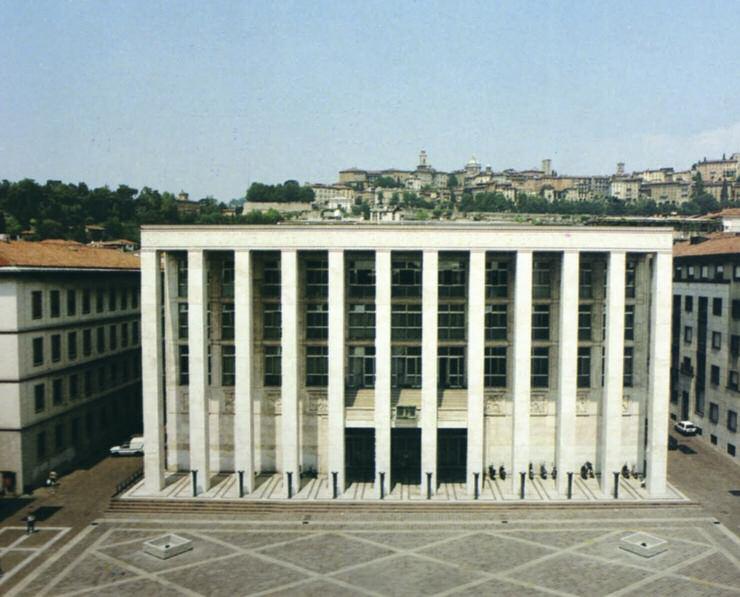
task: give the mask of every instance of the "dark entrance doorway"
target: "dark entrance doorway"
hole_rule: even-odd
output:
[[[371,428],[345,428],[345,480],[347,484],[354,482],[373,482],[375,473],[375,430]]]
[[[681,420],[689,420],[689,393],[685,391],[682,392],[681,415]]]
[[[406,429],[391,429],[391,475],[393,483],[414,484],[420,484],[421,480],[421,429],[415,428]]]
[[[459,483],[464,483],[466,479],[467,449],[467,429],[438,429],[437,462],[437,468],[438,482]]]

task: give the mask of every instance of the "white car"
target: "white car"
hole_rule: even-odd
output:
[[[685,436],[692,436],[698,434],[698,429],[692,422],[688,421],[680,421],[674,425],[674,429],[679,433]]]
[[[110,455],[116,456],[143,455],[144,441],[142,436],[134,436],[129,441],[117,446],[110,447]]]

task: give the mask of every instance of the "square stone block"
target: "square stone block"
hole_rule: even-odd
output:
[[[165,534],[160,537],[143,542],[144,552],[160,559],[165,560],[193,549],[192,541],[174,534]]]

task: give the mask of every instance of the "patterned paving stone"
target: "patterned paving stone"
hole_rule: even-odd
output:
[[[333,572],[348,566],[364,562],[368,562],[395,552],[333,533],[328,533],[307,537],[289,544],[260,550],[264,554],[276,559],[294,564],[315,572],[326,573]]]
[[[673,539],[684,540],[711,546],[711,542],[701,533],[697,527],[688,527],[686,528],[658,528],[651,530],[644,530],[648,533],[658,535],[666,539]]]
[[[169,587],[164,584],[152,580],[144,579],[136,579],[131,581],[96,588],[94,592],[94,597],[119,597],[122,595],[137,595],[141,597],[181,597],[183,592],[175,588]]]
[[[45,545],[59,535],[60,531],[56,529],[40,529],[30,535],[26,535],[21,543],[16,547],[29,548],[37,548]]]
[[[473,571],[464,571],[455,567],[411,556],[400,556],[395,558],[369,564],[359,568],[337,574],[336,577],[352,585],[383,594],[392,596],[427,595],[443,592],[468,583],[481,575]]]
[[[678,574],[690,577],[696,579],[714,582],[734,587],[740,587],[740,568],[724,555],[720,553],[716,553],[709,556],[675,571]]]
[[[25,531],[18,529],[0,529],[0,548],[8,546],[17,540],[21,537],[25,535]]]
[[[416,549],[435,542],[447,539],[451,539],[457,537],[461,533],[429,532],[420,532],[406,531],[404,532],[367,532],[347,533],[363,538],[399,549]]]
[[[136,540],[144,541],[158,536],[162,534],[162,532],[149,530],[125,529],[113,529],[105,539],[99,544],[102,546],[106,546],[119,543]]]
[[[307,576],[294,570],[245,554],[241,554],[231,558],[199,564],[186,568],[165,573],[162,576],[178,585],[210,597],[232,597],[236,595],[245,595],[277,588],[283,585],[295,582]]]
[[[65,574],[53,588],[51,594],[58,594],[92,588],[129,578],[133,578],[137,575],[123,567],[93,555],[89,555],[76,565],[67,570]]]
[[[568,548],[573,546],[605,535],[609,531],[601,530],[570,530],[555,529],[551,530],[527,531],[518,531],[505,534],[509,536],[529,540],[543,545],[555,548]]]
[[[609,564],[581,557],[571,553],[559,555],[544,562],[538,563],[523,570],[515,572],[516,578],[543,587],[587,597],[606,595],[647,577],[652,573],[616,564]]]
[[[305,537],[306,533],[294,532],[256,532],[251,530],[243,531],[209,531],[208,536],[230,544],[242,549],[254,549],[278,543],[300,539]]]
[[[529,587],[497,579],[498,580],[487,580],[474,586],[466,588],[452,594],[457,595],[494,596],[497,597],[541,597],[553,595],[550,593],[533,587]]]
[[[647,596],[654,597],[737,597],[739,592],[727,590],[712,586],[682,579],[664,577],[641,586],[633,591],[626,593],[624,597],[643,597]]]
[[[363,591],[349,589],[345,586],[322,580],[306,582],[305,583],[287,588],[282,588],[267,594],[276,597],[292,597],[299,595],[302,597],[341,597],[357,595],[368,595]]]
[[[480,570],[493,573],[500,572],[552,553],[552,550],[514,540],[501,535],[491,535],[483,533],[477,533],[472,535],[461,537],[420,551],[420,553],[473,570]]]

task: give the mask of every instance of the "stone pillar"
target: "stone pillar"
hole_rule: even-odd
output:
[[[509,476],[512,493],[517,493],[519,485],[519,474],[528,470],[530,433],[529,429],[531,380],[532,312],[532,286],[533,254],[531,250],[520,250],[516,255],[514,302],[513,366],[512,419],[512,462]]]
[[[606,497],[613,494],[614,486],[613,472],[622,470],[621,433],[623,386],[624,341],[625,287],[625,270],[626,256],[624,251],[613,251],[609,255],[607,278],[605,349],[605,364],[604,381],[600,428],[600,470],[601,474],[600,481],[602,491]]]
[[[339,492],[343,492],[345,488],[345,299],[344,252],[340,250],[331,250],[328,254],[328,301],[329,309],[328,332],[328,450],[329,478],[331,483],[331,472],[337,472]]]
[[[375,440],[375,496],[380,498],[380,473],[384,472],[384,495],[390,493],[392,487],[391,470],[391,251],[382,250],[375,253],[376,305],[376,333],[375,346],[376,350],[374,404]]]
[[[178,447],[183,444],[180,437],[182,432],[178,404],[178,301],[178,259],[168,252],[164,257],[164,342],[165,401],[167,437],[167,450],[166,467],[178,470],[187,468],[187,464],[181,464],[180,452]]]
[[[475,492],[475,473],[479,473],[479,492],[485,475],[484,449],[485,443],[484,371],[485,339],[485,288],[486,254],[484,250],[474,250],[470,252],[468,300],[468,321],[467,382],[468,388],[467,431],[467,469],[466,476],[468,497],[473,497]]]
[[[577,251],[564,251],[561,272],[559,339],[558,390],[556,438],[556,465],[558,473],[556,481],[558,493],[562,495],[567,494],[567,472],[575,472],[574,456],[576,437],[575,431],[576,421],[577,370],[579,291],[579,256]]]
[[[144,484],[146,494],[156,494],[164,488],[165,478],[164,408],[162,344],[160,313],[161,296],[160,285],[160,254],[156,251],[142,251],[140,256],[141,278],[141,303],[143,413],[144,429]]]
[[[210,488],[210,464],[209,397],[207,373],[207,347],[209,340],[207,336],[207,263],[205,252],[201,250],[189,250],[188,255],[188,334],[189,356],[189,418],[191,470],[198,470],[196,492],[200,493]]]
[[[282,348],[281,367],[282,371],[281,390],[281,432],[282,464],[284,495],[288,497],[288,472],[292,473],[292,494],[295,495],[300,488],[300,469],[299,405],[298,392],[299,384],[298,345],[298,255],[296,250],[282,250],[281,255],[281,286]]]
[[[253,367],[253,329],[252,256],[249,250],[235,250],[234,261],[235,289],[234,293],[235,309],[235,328],[234,332],[235,352],[234,432],[235,472],[243,471],[245,493],[251,493],[254,489],[255,474],[254,457],[253,387],[252,375]]]
[[[652,274],[651,313],[652,328],[650,338],[650,362],[647,417],[649,427],[648,432],[646,486],[650,497],[660,497],[666,494],[666,476],[669,406],[670,376],[670,348],[672,297],[672,254],[668,252],[656,253]]]
[[[437,482],[437,440],[438,360],[438,252],[434,250],[425,250],[423,254],[422,281],[422,380],[421,403],[421,442],[422,446],[421,463],[421,489],[424,494],[427,490],[427,473],[432,473],[432,493],[436,492]]]

